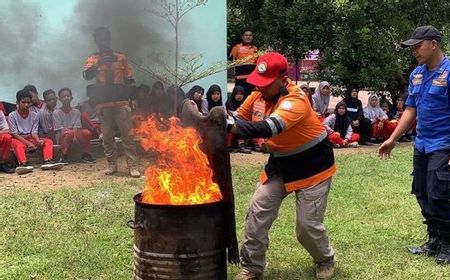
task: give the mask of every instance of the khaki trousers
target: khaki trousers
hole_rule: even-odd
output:
[[[104,152],[108,162],[113,164],[117,159],[117,146],[114,138],[116,126],[119,129],[123,147],[127,160],[128,167],[135,167],[137,163],[136,146],[133,137],[133,126],[131,118],[131,108],[128,106],[119,106],[115,107],[101,108],[102,118],[101,128],[103,135],[103,140]]]
[[[251,200],[245,223],[245,232],[244,241],[241,250],[241,263],[242,267],[252,272],[257,273],[263,272],[266,264],[265,255],[269,245],[268,233],[271,226],[277,217],[279,208],[283,199],[289,194],[285,189],[281,178],[277,176],[273,176],[264,184],[258,183],[256,191]],[[331,184],[331,177],[321,183],[306,189],[302,189],[295,192],[296,198],[296,231],[297,239],[300,243],[309,253],[315,262],[318,263],[332,259],[335,253],[331,245],[323,222],[326,208],[328,195]]]

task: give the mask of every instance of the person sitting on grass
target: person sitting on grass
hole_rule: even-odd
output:
[[[37,88],[33,85],[29,84],[22,89],[24,90],[32,95],[30,110],[31,111],[37,113],[44,107],[45,107],[45,105],[44,101],[39,99]]]
[[[136,103],[136,107],[132,109],[134,110],[134,115],[139,115],[146,116],[152,113],[152,106],[151,101],[150,88],[149,86],[145,84],[141,84],[140,86],[136,88],[136,97],[135,99]]]
[[[322,81],[315,90],[315,92],[312,96],[313,105],[312,103],[313,108],[320,120],[321,121],[322,121],[329,115],[328,110],[329,105],[330,101],[331,90],[330,85],[327,81]]]
[[[96,105],[90,96],[90,92],[89,90],[87,95],[88,99],[78,104],[75,108],[80,110],[81,114],[80,118],[81,120],[82,128],[88,129],[92,134],[92,139],[102,139],[101,124],[101,119],[99,115],[96,110]]]
[[[395,100],[395,106],[393,106],[392,112],[395,118],[399,121],[402,115],[406,108],[404,96],[400,95]],[[399,142],[411,142],[412,140],[412,133],[413,135],[416,128],[416,122],[415,120],[413,124],[411,127],[405,134],[400,137]]]
[[[11,145],[12,140],[12,136],[10,135],[9,126],[3,111],[0,110],[0,172],[9,173],[14,173],[15,170],[8,165]]]
[[[72,91],[68,88],[63,88],[59,90],[58,95],[59,99],[62,104],[62,107],[54,111],[53,116],[54,127],[57,139],[61,145],[61,151],[62,155],[60,161],[62,163],[68,163],[70,150],[71,152],[72,143],[78,143],[82,151],[81,161],[88,163],[94,163],[95,160],[90,153],[91,149],[91,141],[92,135],[90,131],[82,128],[80,119],[81,113],[79,110],[71,107],[71,102],[73,98]]]
[[[393,120],[397,120],[392,112],[392,104],[387,99],[383,98],[380,102],[380,106],[383,111],[387,116],[389,121]]]
[[[234,115],[237,110],[241,105],[244,101],[245,97],[245,89],[241,86],[238,85],[234,87],[230,97],[227,101],[225,106],[229,114]],[[247,147],[246,143],[251,143],[251,139],[238,139],[230,133],[228,136],[228,145],[231,152],[237,152],[241,153],[248,154],[252,153],[251,147]]]
[[[222,95],[222,91],[220,87],[216,84],[213,85],[211,85],[206,94],[206,99],[208,103],[208,112],[213,108],[217,106],[225,107],[223,106]]]
[[[189,91],[186,96],[189,100],[193,100],[196,103],[199,113],[203,115],[207,115],[208,113],[208,102],[204,99],[202,98],[204,94],[204,88],[198,85],[194,85]]]
[[[368,104],[364,109],[364,116],[369,119],[370,119],[372,127],[371,134],[371,141],[381,141],[388,138],[393,131],[392,127],[393,125],[388,123],[388,117],[386,113],[382,110],[379,104],[379,97],[375,94],[369,95]]]
[[[312,107],[313,104],[312,95],[311,93],[311,90],[308,84],[302,84],[301,86],[300,84],[300,89],[305,93],[308,98],[309,101]]]
[[[345,93],[345,97],[343,100],[347,107],[347,114],[352,121],[351,123],[353,131],[357,132],[360,136],[360,144],[365,145],[374,145],[370,140],[371,128],[371,121],[367,118],[364,117],[363,108],[361,100],[358,98],[359,90],[358,88],[352,85],[348,85]]]
[[[56,107],[57,103],[57,98],[55,93],[51,88],[43,92],[44,101],[46,105],[41,108],[38,113],[39,122],[39,126],[38,131],[40,137],[44,137],[52,139],[52,141],[56,142],[54,130],[53,125],[53,113]]]
[[[168,117],[173,105],[174,104],[170,104],[171,102],[169,97],[165,90],[164,85],[161,81],[157,81],[153,83],[151,91],[148,101],[150,109],[150,112],[157,115],[157,116],[164,117]]]
[[[32,94],[25,90],[21,90],[16,93],[17,106],[17,110],[13,112],[9,115],[10,131],[13,137],[11,145],[13,149],[19,165],[16,169],[16,173],[23,174],[31,172],[34,168],[27,163],[26,151],[35,152],[40,146],[43,151],[43,156],[44,162],[40,169],[47,170],[60,170],[63,166],[63,164],[53,162],[53,141],[47,137],[40,138],[38,134],[39,119],[36,113],[30,110]]]
[[[351,124],[351,119],[347,115],[347,107],[345,103],[341,100],[336,106],[333,114],[329,115],[324,122],[328,135],[329,140],[335,148],[346,147],[358,147],[358,142],[360,137],[359,134],[353,132]]]

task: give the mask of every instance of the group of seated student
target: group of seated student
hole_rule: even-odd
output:
[[[328,89],[329,85],[327,82],[321,82],[312,97],[314,109],[326,127],[328,134],[328,138],[334,147],[358,147],[358,143],[364,145],[372,145],[388,139],[395,129],[400,118],[405,108],[404,100],[403,96],[398,96],[395,100],[395,106],[392,106],[388,99],[380,100],[376,94],[370,94],[368,100],[367,106],[363,108],[362,101],[358,98],[359,88],[352,86],[347,86],[344,99],[336,105],[333,114],[328,115],[328,111],[324,109],[329,103],[329,93]],[[407,133],[400,138],[399,142],[410,142],[414,127],[412,127]],[[308,94],[309,87],[304,86],[303,91]]]
[[[180,87],[172,85],[165,90],[164,83],[157,81],[153,83],[151,89],[147,84],[142,84],[134,89],[134,92],[132,97],[134,106],[132,106],[134,111],[135,120],[139,119],[139,117],[146,117],[150,115],[154,115],[167,118],[173,116],[180,116],[182,107],[182,103],[185,98],[185,95],[183,91]]]
[[[389,122],[391,125],[393,129],[394,127],[394,123],[396,127],[396,125],[400,119],[406,107],[404,97],[400,95],[401,96],[397,96],[394,100],[395,106],[391,104],[391,103],[388,99],[384,98],[380,101],[380,106],[384,112],[385,112],[388,117]],[[403,134],[399,140],[399,142],[411,142],[412,140],[412,135],[414,134],[415,130],[415,124],[413,124],[413,125],[404,135]]]
[[[77,143],[82,150],[81,161],[94,164],[95,160],[90,153],[90,141],[92,137],[92,133],[87,129],[83,129],[81,123],[81,114],[80,110],[71,107],[71,102],[73,98],[70,88],[64,88],[59,91],[57,97],[55,92],[50,89],[43,92],[44,100],[40,100],[36,88],[32,85],[28,85],[16,93],[16,109],[7,115],[0,109],[0,172],[24,174],[32,171],[35,168],[29,164],[27,158],[27,152],[31,153],[41,149],[44,162],[41,166],[41,170],[60,170],[68,161],[73,143]],[[58,162],[54,162],[54,152],[53,148],[55,143],[60,144],[61,148],[61,157]],[[17,160],[17,166],[14,170],[10,161],[10,151],[11,147]],[[62,105],[59,109],[57,107],[58,98]]]

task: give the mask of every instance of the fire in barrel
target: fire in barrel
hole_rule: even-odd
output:
[[[135,220],[128,223],[134,230],[134,279],[226,279],[226,256],[227,238],[224,234],[227,224],[225,204],[218,184],[213,181],[213,174],[207,157],[200,148],[202,140],[195,128],[185,128],[181,126],[179,119],[174,118],[164,121],[153,118],[149,118],[141,123],[136,133],[141,137],[141,146],[146,150],[155,153],[155,163],[148,167],[145,173],[146,181],[144,191],[134,197],[135,205]]]

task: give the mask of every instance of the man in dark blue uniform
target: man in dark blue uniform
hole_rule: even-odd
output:
[[[378,151],[380,157],[388,158],[397,141],[411,126],[415,119],[417,119],[417,134],[415,145],[413,163],[414,174],[412,192],[416,197],[424,217],[428,232],[428,241],[420,246],[407,248],[411,253],[436,256],[436,262],[440,264],[450,264],[450,168],[449,164],[450,154],[450,97],[449,93],[450,81],[450,59],[443,54],[440,46],[441,36],[440,32],[432,26],[422,26],[415,29],[410,39],[401,43],[402,47],[410,47],[419,64],[410,75],[409,82],[409,95],[406,101],[407,107],[391,137],[382,144]]]

